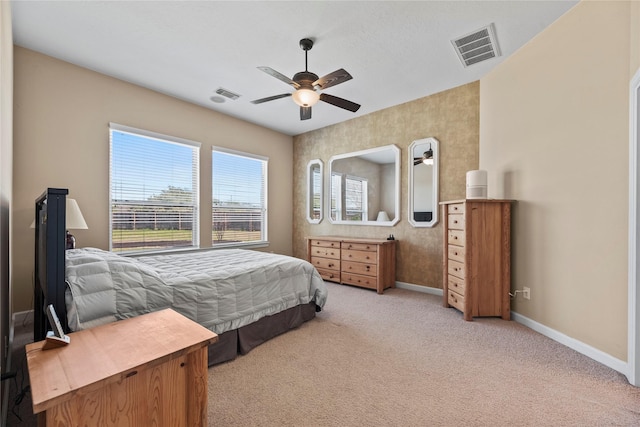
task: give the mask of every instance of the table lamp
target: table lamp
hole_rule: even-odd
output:
[[[76,243],[75,237],[70,233],[69,234],[69,229],[88,229],[88,227],[79,208],[78,204],[75,199],[67,198],[66,203],[66,249],[75,249]]]
[[[376,221],[381,222],[391,221],[386,211],[379,211],[377,217]]]

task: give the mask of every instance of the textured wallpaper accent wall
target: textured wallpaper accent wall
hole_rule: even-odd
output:
[[[409,146],[414,140],[435,136],[440,142],[439,176],[440,184],[440,201],[465,198],[465,177],[467,171],[477,169],[479,162],[479,81],[465,85],[335,125],[294,137],[293,196],[293,252],[295,257],[306,258],[306,237],[317,235],[335,235],[355,237],[385,238],[392,233],[398,241],[396,281],[442,289],[442,232],[441,222],[432,228],[414,228],[408,221],[408,188]],[[324,183],[329,172],[329,159],[334,155],[382,146],[394,144],[401,149],[401,191],[400,220],[394,227],[346,225],[335,225],[330,222],[325,208],[323,221],[319,224],[309,224],[306,219],[306,164],[313,159],[321,159],[324,163]]]

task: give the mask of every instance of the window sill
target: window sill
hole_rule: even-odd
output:
[[[255,249],[269,247],[269,241],[261,241],[259,242],[233,243],[225,244],[218,244],[211,247],[201,248],[177,248],[160,250],[150,251],[140,251],[121,253],[117,253],[123,256],[134,257],[160,255],[166,255],[171,254],[203,252],[220,249]]]

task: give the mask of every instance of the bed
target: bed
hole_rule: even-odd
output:
[[[313,319],[325,304],[327,296],[326,286],[316,269],[308,262],[292,257],[241,249],[222,249],[161,255],[124,256],[94,248],[65,250],[65,200],[69,190],[49,188],[36,201],[35,277],[36,281],[34,298],[35,314],[34,340],[43,340],[48,327],[43,308],[52,303],[66,331],[76,331],[170,307],[219,335],[219,340],[209,348],[209,365],[231,360],[239,354],[245,354],[265,341]]]

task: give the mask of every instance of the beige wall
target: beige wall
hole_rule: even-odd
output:
[[[517,299],[511,307],[514,311],[624,361],[627,357],[627,300],[629,81],[638,64],[637,53],[629,54],[633,43],[638,50],[638,7],[628,2],[589,2],[581,2],[480,81],[480,167],[489,171],[489,197],[515,199],[513,241],[513,289],[531,287],[531,301]],[[631,8],[635,8],[635,34],[631,30]]]
[[[336,125],[294,137],[294,239],[293,244],[294,256],[306,258],[306,237],[314,235],[338,235],[352,237],[364,237],[385,238],[391,233],[399,240],[397,258],[397,281],[437,288],[442,288],[442,229],[440,224],[433,228],[414,228],[408,223],[407,200],[409,146],[414,140],[435,136],[440,142],[440,200],[447,200],[465,198],[465,173],[470,170],[478,168],[479,82],[469,84],[364,116]],[[381,146],[395,143],[401,150],[401,186],[400,221],[395,227],[334,225],[328,221],[325,208],[324,220],[319,224],[309,224],[306,220],[306,166],[309,160],[319,158],[325,163],[325,177],[329,172],[328,162],[331,156]]]
[[[632,1],[630,7],[630,76],[634,76],[638,69],[640,69],[640,1]]]
[[[90,229],[73,232],[80,245],[108,249],[109,157],[108,123],[112,122],[201,142],[201,247],[210,246],[211,226],[211,146],[221,146],[269,157],[269,247],[264,250],[290,255],[292,236],[292,138],[200,107],[21,48],[15,47],[15,67],[13,193],[13,306],[16,311],[27,310],[32,306],[33,232],[29,227],[33,218],[34,200],[48,187],[69,188],[71,197],[77,199]]]

